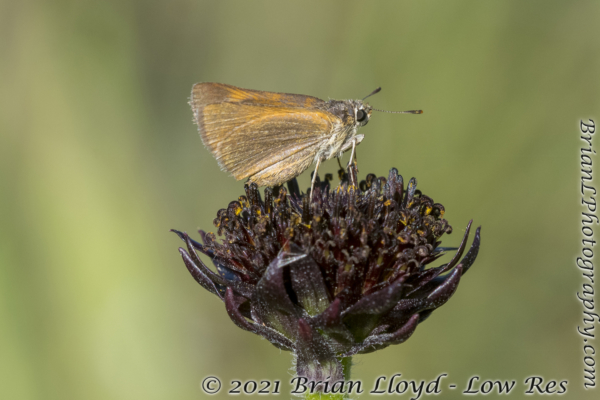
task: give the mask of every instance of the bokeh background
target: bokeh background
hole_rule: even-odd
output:
[[[234,326],[220,301],[197,285],[185,269],[176,249],[182,244],[168,229],[211,230],[214,214],[243,192],[243,185],[221,171],[198,137],[187,101],[193,82],[216,81],[249,88],[313,95],[322,98],[361,98],[380,85],[384,91],[369,100],[374,107],[392,110],[423,108],[423,116],[374,114],[357,153],[361,175],[371,172],[384,176],[393,165],[407,178],[418,177],[419,188],[445,206],[454,231],[443,243],[456,246],[469,219],[483,226],[481,255],[453,298],[420,327],[407,343],[356,358],[352,376],[370,388],[376,377],[400,372],[408,379],[429,380],[445,372],[459,388],[443,393],[445,399],[460,398],[469,377],[518,380],[512,398],[524,398],[524,378],[535,375],[569,382],[567,398],[595,399],[599,390],[583,392],[582,340],[575,331],[582,312],[575,295],[582,282],[574,261],[580,247],[578,119],[600,117],[600,3],[592,1],[314,1],[292,2],[258,1],[18,1],[0,0],[0,399],[204,399],[199,385],[203,377],[213,374],[223,379],[290,379],[291,355]],[[325,163],[321,172],[336,172],[336,160]],[[308,188],[310,170],[299,179]]]

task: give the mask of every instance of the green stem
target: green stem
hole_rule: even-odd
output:
[[[340,360],[343,368],[344,378],[345,382],[346,381],[350,380],[351,372],[352,361],[352,357],[345,357]]]
[[[305,396],[305,400],[343,400],[349,398],[349,394],[345,393],[321,393],[323,392],[311,393],[313,394],[307,392]],[[338,360],[342,363],[343,371],[344,381],[348,381],[350,378],[352,361],[352,357],[345,357]],[[344,384],[344,391],[346,391],[347,386]]]

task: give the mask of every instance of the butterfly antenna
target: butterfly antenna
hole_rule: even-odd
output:
[[[372,92],[368,95],[362,99],[363,101],[369,97],[375,94],[376,94],[381,91],[381,87],[376,88],[373,92]]]
[[[389,113],[397,113],[402,114],[400,113],[409,114],[421,114],[424,112],[421,110],[417,110],[399,111],[391,111],[375,109],[374,108],[371,110],[375,111]]]
[[[422,114],[423,112],[422,110],[418,110],[400,111],[391,111],[376,109],[373,108],[372,110],[375,111],[388,113],[392,113],[417,114]],[[372,92],[368,95],[362,99],[363,101],[369,97],[378,93],[381,91],[381,87],[378,87]]]

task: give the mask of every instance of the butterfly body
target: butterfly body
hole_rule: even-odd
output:
[[[360,100],[332,100],[326,101],[310,96],[243,89],[230,85],[215,83],[199,83],[193,86],[190,102],[203,143],[216,158],[221,168],[239,180],[247,178],[260,186],[273,186],[282,184],[302,173],[312,164],[340,156],[362,140],[363,136],[357,134],[358,129],[369,121],[372,110],[369,105]]]

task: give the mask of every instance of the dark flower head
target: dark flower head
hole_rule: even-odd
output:
[[[313,380],[338,380],[343,378],[341,359],[359,353],[367,353],[407,340],[419,324],[453,295],[462,276],[474,262],[480,245],[480,227],[468,252],[462,259],[471,226],[470,221],[458,250],[440,247],[442,235],[452,233],[452,228],[444,218],[444,207],[416,189],[416,181],[413,177],[406,186],[396,169],[391,169],[387,179],[370,174],[357,187],[349,182],[348,174],[341,170],[341,184],[330,190],[331,175],[317,184],[311,203],[308,195],[301,195],[296,180],[288,182],[288,188],[265,189],[263,201],[256,184],[245,185],[246,194],[219,211],[214,223],[223,239],[219,241],[213,233],[200,232],[202,244],[191,239],[187,234],[175,231],[187,244],[187,250],[179,248],[185,264],[198,283],[223,301],[230,317],[237,326],[262,336],[281,349],[293,351],[297,357],[297,374]],[[457,250],[449,262],[435,268],[427,268],[429,264],[444,254],[448,250]],[[211,258],[217,272],[213,272],[198,257],[196,250]],[[356,169],[350,169],[351,178],[356,177]]]

